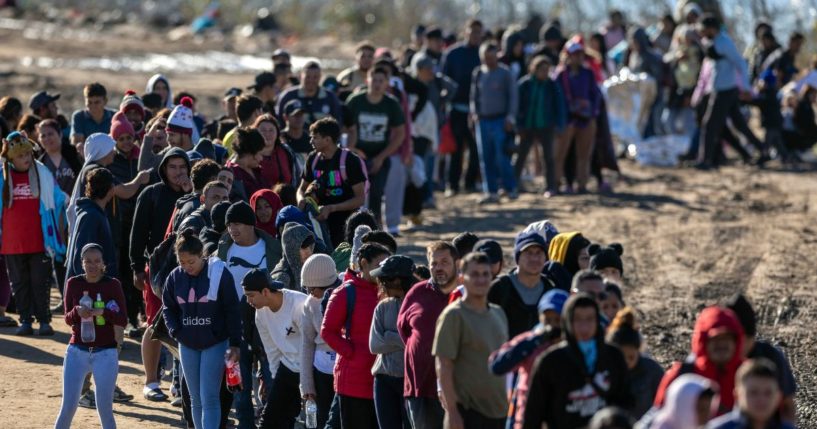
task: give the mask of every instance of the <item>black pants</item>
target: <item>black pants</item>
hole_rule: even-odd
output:
[[[403,377],[394,377],[377,373],[374,380],[374,399],[376,415],[380,428],[412,429],[407,415],[403,393]]]
[[[548,190],[554,190],[558,188],[555,175],[554,166],[554,127],[530,129],[521,130],[519,134],[520,138],[520,143],[514,167],[517,181],[519,180],[530,150],[533,145],[537,143],[542,146],[544,165],[545,169],[546,185]]]
[[[373,399],[368,399],[356,398],[339,394],[340,400],[341,429],[378,429],[378,424]]]
[[[506,421],[506,418],[490,418],[485,416],[477,411],[467,409],[460,404],[456,404],[462,418],[465,429],[504,429]]]
[[[21,323],[31,323],[34,318],[40,323],[50,323],[51,319],[50,306],[50,290],[52,278],[52,260],[44,253],[36,253],[32,254],[26,254],[4,255],[8,271],[9,277]]]
[[[301,400],[299,387],[300,379],[299,374],[290,370],[285,365],[280,364],[269,389],[268,397],[263,409],[258,425],[258,429],[290,429],[294,426],[295,420],[300,413],[301,405]]]
[[[317,406],[317,428],[324,429],[327,425],[329,418],[330,411],[335,394],[333,385],[334,377],[332,374],[325,374],[313,367],[313,377],[316,393],[315,401]],[[330,429],[339,428],[339,425],[329,425]]]
[[[143,310],[144,305],[142,292],[135,288],[133,281],[133,273],[130,264],[128,253],[120,251],[118,253],[119,262],[118,267],[119,274],[118,276],[124,293],[126,304],[128,321],[135,327],[139,326],[138,316]]]
[[[468,151],[468,166],[465,176],[465,187],[468,191],[476,189],[478,179],[480,172],[480,165],[476,141],[468,125],[468,114],[463,112],[453,110],[450,115],[452,131],[457,143],[457,150],[450,155],[448,169],[448,185],[451,190],[455,191],[459,191],[463,167],[463,155],[466,150]]]
[[[65,265],[65,261],[59,262],[52,260],[52,262],[54,269],[55,281],[60,294],[60,298],[64,296],[64,287],[66,282],[67,268]]]
[[[382,226],[382,201],[385,187],[388,176],[390,165],[390,160],[387,158],[383,163],[381,169],[375,174],[369,173],[370,189],[369,188],[368,207],[373,214],[378,224]]]
[[[726,127],[727,119],[732,119],[732,123],[736,130],[745,136],[762,154],[766,153],[765,147],[749,128],[740,110],[739,92],[737,88],[713,93],[710,97],[703,123],[703,140],[704,140],[702,161],[713,166],[718,164],[719,144],[723,131]]]

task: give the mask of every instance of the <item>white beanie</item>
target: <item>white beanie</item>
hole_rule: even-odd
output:
[[[357,253],[362,246],[362,237],[367,233],[372,231],[371,227],[367,225],[360,225],[356,227],[354,233],[353,240],[350,259],[350,266],[356,266]]]
[[[327,287],[334,285],[338,278],[338,275],[334,261],[329,255],[323,254],[314,254],[305,261],[301,270],[301,284],[302,288]]]
[[[192,110],[193,104],[193,100],[188,97],[183,97],[178,105],[174,108],[169,117],[166,130],[188,135],[192,136],[195,125],[193,121],[193,114]]]
[[[99,160],[114,151],[115,145],[116,143],[110,135],[101,133],[94,133],[87,138],[84,145],[84,157],[86,163]]]

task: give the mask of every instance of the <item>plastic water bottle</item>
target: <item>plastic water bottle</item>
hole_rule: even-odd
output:
[[[310,399],[306,401],[305,408],[305,415],[306,417],[305,422],[306,428],[313,429],[317,428],[317,406],[314,400]]]
[[[230,359],[225,360],[226,368],[226,379],[228,391],[234,393],[242,390],[242,382],[239,363]]]
[[[86,318],[82,318],[81,323],[81,341],[84,343],[91,343],[95,341],[95,328],[92,316]],[[79,304],[83,309],[92,310],[94,303],[88,291],[83,291],[83,297],[80,299]]]
[[[96,299],[93,303],[93,309],[99,309],[104,310],[105,304],[102,298],[100,293],[98,293]],[[97,315],[99,316],[95,316],[95,321],[96,325],[101,326],[105,326],[105,318],[101,315]]]

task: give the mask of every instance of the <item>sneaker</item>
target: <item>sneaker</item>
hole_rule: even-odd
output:
[[[54,335],[54,331],[52,327],[51,327],[49,323],[40,323],[40,327],[38,331],[38,335],[41,336],[52,336]]]
[[[513,190],[515,191],[510,191],[507,196],[509,200],[514,201],[516,201],[519,197],[519,191],[517,190]]]
[[[554,197],[558,195],[558,190],[546,190],[543,195],[544,198],[547,199]]]
[[[91,409],[96,409],[95,398],[94,391],[90,390],[83,395],[81,397],[78,403],[80,407]]]
[[[499,200],[496,194],[489,194],[480,199],[478,203],[481,205],[494,204],[499,202]]]
[[[174,407],[182,407],[182,398],[180,397],[176,397],[178,398],[174,398],[171,402],[171,405]]]
[[[19,326],[15,332],[15,335],[20,336],[30,336],[34,334],[34,331],[31,323],[29,322],[24,322]]]
[[[113,396],[113,402],[118,403],[122,403],[129,402],[134,399],[134,396],[126,393],[119,388],[119,386],[115,386],[115,390]]]
[[[0,327],[18,327],[18,323],[13,319],[11,317],[5,316],[1,316],[0,319]]]
[[[447,198],[451,198],[456,196],[458,192],[452,189],[447,189],[444,194],[445,197]]]
[[[432,199],[425,201],[422,206],[423,209],[432,210],[437,208],[435,201]]]
[[[140,328],[133,325],[129,325],[129,327],[125,332],[125,333],[129,338],[134,339],[141,339],[144,331]]]

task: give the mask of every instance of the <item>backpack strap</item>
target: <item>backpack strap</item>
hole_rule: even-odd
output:
[[[341,176],[344,182],[347,181],[347,174],[346,161],[348,157],[348,153],[349,153],[348,149],[342,148],[341,151],[340,164],[340,168]]]
[[[317,180],[316,169],[318,163],[320,158],[322,158],[322,156],[320,152],[316,152],[311,165],[314,180]]]
[[[351,336],[352,318],[355,304],[356,296],[356,289],[350,281],[344,285],[344,289],[346,292],[346,310],[345,331],[345,335],[347,340],[351,340]]]

